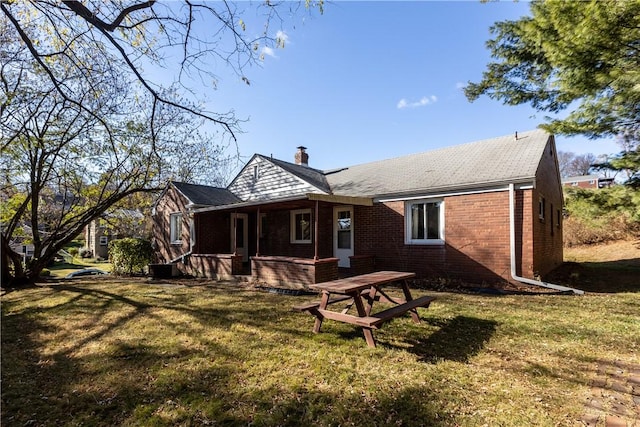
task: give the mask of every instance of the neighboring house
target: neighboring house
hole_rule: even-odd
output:
[[[562,193],[554,137],[541,129],[397,158],[324,171],[309,167],[305,147],[298,147],[294,164],[256,153],[225,189],[171,182],[154,205],[154,236],[159,262],[175,262],[184,273],[217,278],[249,272],[253,280],[282,285],[291,284],[303,285],[336,278],[340,267],[348,275],[380,270],[414,271],[419,277],[436,276],[466,280],[475,283],[512,280],[512,264],[517,276],[531,278],[548,273],[562,263]]]
[[[601,188],[610,187],[614,182],[614,178],[604,178],[597,175],[584,175],[582,176],[576,176],[564,178],[562,180],[562,184],[566,186],[582,188]]]
[[[108,229],[101,218],[97,218],[90,222],[85,229],[85,246],[90,252],[92,257],[99,258],[108,258],[108,244],[112,237]]]
[[[143,220],[143,215],[139,211],[126,209],[119,209],[112,213],[108,213],[91,221],[85,228],[85,246],[90,252],[92,257],[97,258],[108,258],[108,243],[112,240],[125,237],[130,237],[136,234],[134,229],[128,229],[127,226]],[[114,228],[114,223],[120,225]],[[123,227],[126,231],[122,231]],[[113,230],[120,230],[119,232]]]
[[[32,258],[34,253],[34,245],[30,243],[26,243],[24,238],[16,238],[9,243],[11,249],[23,258],[23,260],[27,260]]]

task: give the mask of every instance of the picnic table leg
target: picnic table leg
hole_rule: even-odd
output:
[[[360,293],[356,292],[353,296],[354,300],[358,313],[359,317],[365,317],[368,315],[363,303]],[[376,347],[376,343],[371,328],[362,327],[363,333],[366,341],[369,347]],[[369,304],[369,311],[371,308]]]
[[[319,333],[322,325],[323,319],[323,315],[318,312],[317,312],[314,326],[313,331],[315,333]],[[319,308],[323,310],[326,309],[329,300],[329,296],[330,296],[329,292],[323,291]]]
[[[405,298],[407,302],[412,300],[413,299],[410,292],[407,280],[403,280],[401,285]],[[420,323],[420,318],[417,311],[417,308],[416,308],[409,310],[409,311],[412,318],[415,323]]]
[[[371,312],[373,303],[374,303],[378,289],[374,286],[372,286],[370,290],[368,295],[364,295],[367,301],[367,305],[365,306],[365,310],[366,316],[369,316]]]

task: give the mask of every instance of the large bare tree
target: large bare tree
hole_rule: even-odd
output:
[[[20,1],[0,0],[0,140],[3,181],[0,195],[2,204],[2,283],[27,283],[34,280],[56,252],[75,237],[88,223],[132,194],[156,190],[168,178],[213,182],[219,180],[225,146],[235,143],[240,123],[231,110],[220,112],[207,109],[202,87],[214,90],[223,71],[230,70],[248,84],[246,68],[259,63],[263,48],[281,45],[284,41],[272,27],[299,9],[317,5],[265,2],[254,7],[251,3],[207,2],[71,1],[53,2],[45,0]],[[28,239],[35,247],[33,260],[23,269],[8,243],[17,236]],[[203,123],[213,124],[215,134],[199,132]],[[259,31],[252,30],[247,21],[260,21]]]

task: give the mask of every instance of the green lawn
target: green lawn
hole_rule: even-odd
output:
[[[72,262],[57,262],[48,268],[53,278],[63,278],[68,274],[74,271],[87,268],[96,268],[107,272],[111,272],[112,264],[108,261],[97,261],[94,259],[85,259],[78,257],[74,257]]]
[[[292,306],[315,298],[277,295],[235,285],[193,281],[154,284],[142,279],[123,281],[112,278],[91,278],[7,293],[2,298],[2,426],[49,425],[324,425],[392,426],[401,425],[472,426],[579,425],[602,364],[613,366],[620,361],[640,367],[640,293],[591,294],[584,296],[486,296],[430,292],[438,298],[428,310],[421,309],[423,323],[414,325],[409,317],[396,319],[375,332],[378,348],[368,348],[360,331],[349,325],[326,320],[321,334],[312,334],[313,316],[292,311]]]

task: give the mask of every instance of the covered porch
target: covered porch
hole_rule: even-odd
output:
[[[187,267],[194,276],[223,279],[240,277],[253,282],[263,283],[270,286],[307,289],[308,285],[337,279],[339,276],[361,274],[374,271],[374,258],[365,254],[357,254],[354,242],[354,222],[359,209],[369,209],[374,203],[371,199],[311,193],[287,200],[246,202],[198,209],[193,211],[191,254]]]

